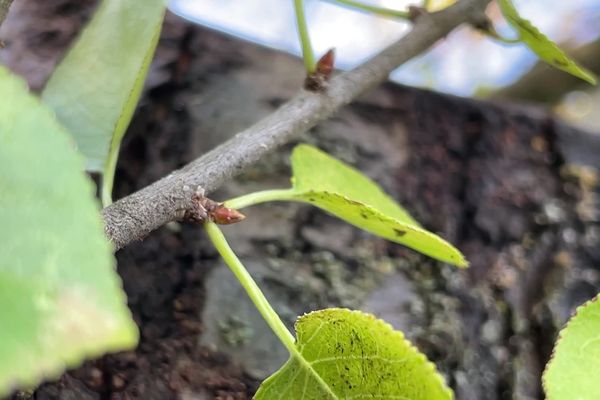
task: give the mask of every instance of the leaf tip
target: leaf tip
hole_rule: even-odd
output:
[[[465,257],[462,253],[459,253],[459,260],[457,261],[455,265],[460,268],[465,269],[470,267],[470,263]]]
[[[586,81],[592,85],[596,86],[597,84],[597,76],[593,73],[590,71],[586,71],[586,73],[584,79]]]

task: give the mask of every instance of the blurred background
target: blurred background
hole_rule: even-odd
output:
[[[457,95],[505,98],[513,100],[550,102],[568,122],[590,130],[600,130],[600,117],[593,110],[600,99],[600,95],[591,87],[549,67],[542,65],[535,68],[538,58],[523,45],[507,45],[491,39],[471,29],[463,28],[449,36],[443,43],[424,55],[401,67],[392,74],[391,79],[404,84],[428,88]],[[300,50],[292,1],[270,0],[173,0],[170,7],[172,11],[183,17],[198,23],[262,45],[298,55]],[[333,47],[337,49],[336,66],[342,69],[351,68],[364,61],[403,35],[411,27],[405,22],[372,15],[328,1],[306,0],[305,7],[313,46],[317,57]],[[600,68],[600,3],[596,0],[579,0],[567,1],[555,0],[533,1],[516,0],[515,3],[521,13],[570,54],[597,73]],[[514,35],[503,19],[497,6],[493,4],[487,12],[500,33],[509,37]],[[408,0],[363,0],[366,3],[401,10],[416,2]],[[433,0],[430,5],[436,10],[455,2],[450,0]]]
[[[315,209],[285,202],[253,209],[245,223],[228,229],[228,239],[287,323],[308,310],[340,306],[369,311],[392,323],[435,362],[462,400],[542,400],[541,376],[558,332],[577,307],[600,292],[599,134],[587,134],[557,120],[542,108],[517,104],[539,102],[590,131],[600,132],[595,111],[600,98],[594,87],[542,64],[524,46],[499,44],[470,29],[462,29],[393,74],[394,81],[456,95],[509,100],[502,106],[393,85],[381,85],[302,137],[300,141],[311,143],[358,168],[378,182],[424,225],[456,244],[472,262],[468,271],[445,266],[354,228]],[[172,224],[117,253],[118,266],[133,314],[140,327],[142,343],[137,350],[89,362],[36,391],[35,399],[249,399],[262,379],[279,367],[288,356],[196,226]],[[253,42],[296,55],[300,52],[291,0],[172,0],[171,10],[193,22],[248,40],[244,43],[168,15],[143,99],[123,143],[115,182],[116,198],[123,197],[162,178],[267,115],[297,92],[303,73],[302,63],[283,53],[256,47]],[[7,46],[0,52],[0,61],[25,78],[38,91],[97,5],[99,0],[16,0],[0,33]],[[322,1],[306,0],[306,10],[316,54],[336,46],[339,68],[351,68],[403,35],[409,27],[402,22],[379,18]],[[600,0],[533,0],[514,2],[522,13],[596,74],[600,73]],[[218,200],[258,190],[289,186],[289,145],[261,161],[214,194]],[[504,36],[512,34],[494,5],[488,13]],[[371,1],[374,5],[403,9],[407,0]],[[433,1],[435,7],[447,6],[447,1]]]

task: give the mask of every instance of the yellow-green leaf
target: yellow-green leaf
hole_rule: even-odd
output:
[[[285,399],[299,400],[378,399],[442,400],[453,399],[453,394],[430,361],[403,337],[402,332],[394,331],[391,326],[369,314],[343,309],[326,309],[302,316],[296,323],[297,351],[280,370],[263,382],[256,395],[255,400]]]
[[[569,321],[567,325],[560,333],[551,359],[545,370],[543,378],[544,389],[548,400],[563,400],[567,399],[588,400],[595,400],[600,399],[600,304],[598,296],[577,309],[576,315]]]
[[[94,192],[94,185],[83,172],[84,159],[74,149],[72,139],[50,111],[35,97],[29,94],[25,84],[0,67],[0,150],[0,399],[16,388],[35,385],[44,379],[57,377],[67,368],[79,364],[86,358],[100,355],[104,352],[132,348],[137,342],[137,328],[131,318],[115,267],[111,246],[105,236]]]
[[[42,94],[42,100],[55,111],[59,120],[74,136],[79,150],[86,156],[86,168],[91,171],[104,172],[107,168],[109,154],[116,158],[121,140],[134,112],[159,36],[166,5],[166,0],[146,0],[142,1],[120,0],[103,0],[92,19],[72,48],[51,76]]]
[[[460,251],[440,237],[422,228],[405,209],[400,206],[375,183],[360,172],[325,153],[311,146],[301,144],[295,147],[291,158],[293,173],[292,179],[293,187],[289,189],[279,189],[253,193],[226,201],[227,207],[240,208],[269,201],[297,201],[312,204],[342,219],[351,224],[374,234],[404,245],[431,257],[461,267],[467,267],[468,263]]]
[[[538,55],[542,60],[559,69],[569,73],[586,81],[592,84],[596,84],[596,77],[592,72],[579,65],[568,56],[553,42],[529,21],[521,17],[513,4],[511,0],[499,0],[500,7],[504,16],[513,28],[517,30],[522,41],[526,43],[530,49]]]
[[[418,222],[403,208],[393,199],[383,191],[381,187],[359,171],[321,151],[309,145],[302,144],[295,147],[291,157],[293,176],[292,180],[294,188],[299,192],[320,192],[341,194],[354,201],[369,205],[386,215],[408,224],[419,226]]]
[[[431,257],[459,266],[467,266],[467,262],[459,250],[438,236],[425,230],[401,207],[382,190],[378,185],[356,170],[316,148],[306,145],[298,145],[292,153],[293,187],[292,199],[309,203],[321,208],[346,221],[362,229],[395,242],[400,243]]]

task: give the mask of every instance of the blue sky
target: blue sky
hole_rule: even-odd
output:
[[[505,85],[515,80],[535,62],[535,57],[523,45],[509,46],[494,42],[469,29],[461,29],[451,35],[440,45],[425,55],[403,66],[392,74],[392,79],[405,84],[428,87],[460,95],[470,95],[479,88]],[[261,44],[295,54],[300,54],[292,0],[171,0],[171,10],[191,20]],[[406,23],[377,17],[319,0],[306,0],[306,9],[310,32],[316,54],[321,54],[331,47],[336,47],[336,65],[343,68],[352,68],[403,35],[410,27]],[[554,40],[576,44],[594,39],[600,32],[600,2],[596,0],[527,0],[515,2],[521,14],[533,21],[540,29]],[[415,1],[395,0],[364,0],[369,3],[400,9]],[[511,31],[498,16],[498,10],[493,5],[489,10],[489,14],[498,21],[498,29],[508,35]]]

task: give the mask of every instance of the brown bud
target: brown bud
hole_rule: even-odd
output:
[[[317,92],[324,92],[327,88],[329,80],[333,71],[335,55],[335,50],[332,48],[325,53],[317,62],[315,72],[307,75],[304,84],[304,88],[307,90]]]
[[[332,48],[325,53],[318,61],[316,65],[316,72],[323,75],[328,79],[330,77],[333,70],[335,55],[335,50],[336,49]]]
[[[224,225],[236,223],[241,221],[245,219],[245,215],[238,211],[234,209],[228,208],[221,205],[214,209],[209,212],[211,219],[217,224]]]

